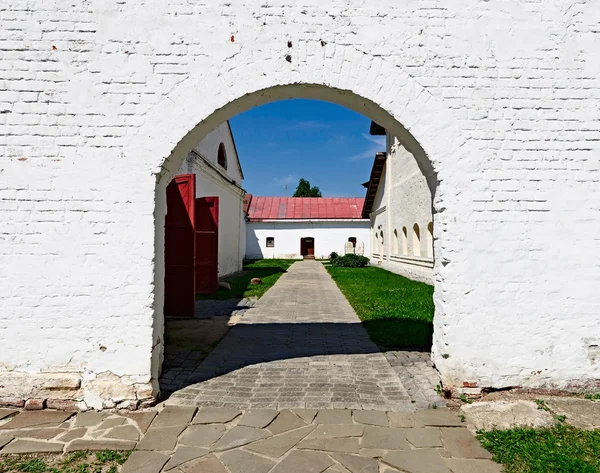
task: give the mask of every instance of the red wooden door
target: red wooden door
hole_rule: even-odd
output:
[[[196,199],[195,208],[195,237],[196,243],[195,278],[195,292],[198,294],[208,294],[216,292],[218,288],[218,235],[219,213],[219,197],[204,197]]]
[[[171,316],[184,317],[193,317],[195,312],[194,269],[195,244],[194,231],[195,199],[195,174],[186,174],[176,176],[167,187],[167,212],[165,220],[165,284],[164,313]]]

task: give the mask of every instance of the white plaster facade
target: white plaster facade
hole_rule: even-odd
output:
[[[8,0],[0,13],[0,347],[0,398],[17,402],[32,396],[76,400],[81,407],[120,405],[147,399],[158,392],[157,378],[162,358],[165,188],[191,149],[221,122],[255,105],[291,97],[324,99],[354,109],[381,124],[414,154],[434,194],[435,304],[433,359],[445,385],[491,387],[519,386],[598,390],[600,375],[599,285],[600,136],[600,10],[594,0],[535,1],[432,0],[427,3],[389,0],[366,6],[363,1],[305,0],[298,2],[250,0],[195,2],[183,0],[150,4],[139,0],[114,5],[103,1],[66,3]]]
[[[245,192],[242,188],[243,175],[233,136],[228,122],[224,122],[204,138],[188,155],[177,174],[192,173],[196,175],[196,197],[219,196],[218,269],[219,278],[242,270],[246,239],[245,234],[245,217],[243,209],[243,199]],[[226,167],[221,166],[218,162],[218,152],[220,144],[224,146],[226,158]]]
[[[413,155],[394,137],[388,134],[386,136],[386,158],[374,203],[370,213],[371,229],[372,264],[413,279],[431,284],[433,283],[433,223],[431,190]]]
[[[318,220],[307,220],[248,222],[246,233],[246,258],[252,259],[265,258],[282,258],[301,259],[301,238],[314,238],[314,258],[323,259],[328,258],[333,251],[342,256],[345,252],[345,246],[349,238],[357,238],[357,245],[362,244],[364,255],[368,257],[370,253],[369,220]],[[267,238],[274,238],[274,247],[267,247]]]

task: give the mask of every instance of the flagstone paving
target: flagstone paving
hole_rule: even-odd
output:
[[[501,467],[490,460],[490,455],[467,429],[455,413],[442,409],[401,413],[393,412],[340,409],[336,410],[240,410],[224,408],[160,407],[153,410],[133,413],[113,412],[91,412],[79,413],[48,411],[14,411],[0,422],[0,454],[29,453],[57,454],[81,450],[134,450],[121,469],[121,473],[141,472],[146,473],[370,473],[501,473]],[[134,433],[140,439],[114,440],[114,433],[126,430]],[[77,438],[67,438],[63,432],[78,432]],[[57,421],[62,433],[57,434]],[[399,424],[410,427],[394,427]]]
[[[168,405],[230,407],[252,409],[312,408],[317,409],[349,408],[388,411],[409,411],[434,405],[442,407],[445,401],[434,391],[439,379],[432,366],[429,353],[405,351],[394,351],[383,354],[370,339],[355,312],[320,262],[313,261],[295,262],[270,290],[259,300],[254,308],[249,309],[213,351],[200,363],[191,363],[181,371],[185,376],[169,381],[170,390],[178,383],[180,388],[167,401]]]

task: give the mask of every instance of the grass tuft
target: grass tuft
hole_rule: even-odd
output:
[[[553,427],[544,429],[518,428],[507,430],[498,430],[478,433],[478,437],[484,447],[493,454],[494,460],[504,465],[505,473],[600,473],[600,430],[590,431],[580,429],[560,423]]]

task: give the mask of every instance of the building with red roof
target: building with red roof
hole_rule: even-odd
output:
[[[363,217],[365,198],[334,198],[322,197],[318,198],[253,196],[247,193],[244,204],[247,217],[246,240],[246,258],[327,258],[333,251],[341,255],[349,251],[370,256],[369,219]]]

